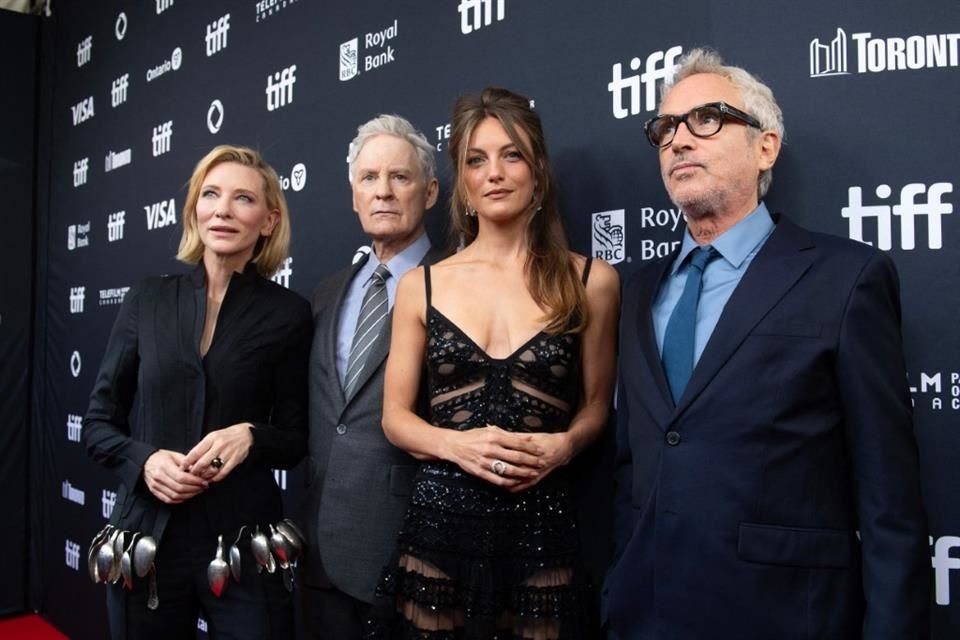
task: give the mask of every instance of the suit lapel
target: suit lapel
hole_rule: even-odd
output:
[[[315,357],[322,358],[328,361],[329,365],[328,369],[333,375],[329,383],[332,387],[336,387],[335,397],[339,400],[340,408],[344,407],[346,403],[337,367],[337,334],[339,326],[339,318],[346,294],[352,281],[356,274],[365,263],[366,259],[357,262],[348,270],[344,272],[343,278],[332,287],[330,293],[335,297],[335,303],[331,305],[326,305],[321,312],[325,316],[317,318],[318,334],[315,338],[314,343],[316,351]]]
[[[754,328],[803,275],[810,267],[814,258],[813,254],[803,250],[814,247],[808,232],[782,219],[764,246],[754,259],[728,301],[679,402],[675,416],[680,414],[705,388]]]
[[[677,250],[651,269],[650,273],[639,283],[638,297],[637,328],[640,347],[664,404],[668,408],[672,408],[673,402],[663,367],[657,343],[653,321],[652,310],[660,284],[673,263],[679,251]]]

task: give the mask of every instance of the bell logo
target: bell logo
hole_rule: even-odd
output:
[[[230,14],[227,13],[208,25],[207,26],[205,39],[206,45],[206,52],[207,58],[226,48],[228,44],[228,37]]]
[[[80,545],[72,540],[66,539],[65,542],[65,565],[76,571],[79,571]]]
[[[69,364],[72,376],[75,378],[79,377],[81,370],[82,363],[80,355],[78,351],[73,351],[71,355]]]
[[[129,73],[126,73],[113,81],[111,87],[111,105],[114,108],[126,102],[127,98],[127,91],[129,84]]]
[[[640,114],[642,109],[648,113],[656,109],[656,92],[659,85],[673,76],[677,60],[682,53],[682,46],[675,46],[665,51],[654,51],[647,56],[643,73],[624,77],[622,63],[617,63],[612,66],[612,78],[608,85],[608,90],[612,96],[612,110],[615,118],[620,119]],[[629,64],[631,70],[636,71],[641,68],[641,58],[633,57]],[[641,85],[643,85],[643,99],[641,103]]]
[[[71,107],[73,126],[76,126],[90,119],[94,116],[94,100],[93,96],[89,96],[75,105]]]
[[[293,95],[294,85],[296,81],[295,73],[297,66],[293,65],[268,76],[265,92],[267,97],[267,107],[268,111],[273,111],[285,106],[293,101]]]
[[[92,52],[92,36],[88,36],[79,43],[76,53],[77,55],[77,66],[78,68],[86,64],[91,60]]]
[[[592,255],[613,264],[619,263],[624,260],[625,241],[624,226],[624,209],[593,213],[592,218]]]
[[[69,292],[70,312],[72,314],[82,313],[84,308],[85,294],[85,287],[81,286],[79,287],[71,287]]]
[[[207,113],[207,121],[208,131],[212,134],[218,133],[222,126],[224,117],[224,108],[222,102],[218,99],[214,99],[211,103]]]
[[[118,41],[123,40],[126,34],[127,28],[128,23],[126,14],[121,11],[118,15],[115,24],[115,36]]]
[[[290,285],[290,277],[293,272],[292,267],[293,257],[289,255],[283,262],[281,266],[272,277],[272,280],[276,283],[288,289]]]
[[[494,20],[494,4],[496,8],[495,21],[504,21],[505,9],[505,0],[461,0],[457,8],[461,18],[461,34],[467,35],[486,26],[490,26]]]
[[[937,539],[935,543],[931,536],[930,543],[934,548],[931,563],[934,571],[936,605],[947,606],[951,604],[950,591],[950,571],[960,570],[960,557],[954,557],[950,555],[951,549],[960,548],[960,537],[952,536],[944,536]]]
[[[74,162],[73,167],[73,186],[76,187],[86,184],[89,165],[89,158],[86,157]]]
[[[927,249],[938,250],[943,247],[942,226],[942,216],[953,214],[953,204],[941,201],[944,195],[953,192],[953,185],[949,183],[935,183],[928,187],[921,183],[912,183],[904,186],[900,191],[900,202],[894,205],[863,205],[862,188],[858,186],[848,187],[848,205],[841,209],[841,215],[849,220],[849,238],[868,244],[874,244],[864,239],[864,218],[876,219],[877,233],[876,248],[886,251],[892,249],[892,215],[900,218],[900,248],[904,250],[914,250],[916,245],[915,233],[916,217],[921,216],[927,218]],[[875,190],[876,197],[887,200],[893,191],[889,185],[881,184]],[[925,200],[917,201],[919,196],[925,196]]]
[[[176,224],[176,216],[175,201],[172,197],[171,199],[144,206],[147,219],[147,226],[148,230],[153,230]]]
[[[152,140],[152,155],[155,157],[163,154],[169,152],[171,148],[172,130],[172,120],[153,127]]]

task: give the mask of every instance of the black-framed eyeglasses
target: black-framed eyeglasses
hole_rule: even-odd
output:
[[[723,102],[714,102],[698,106],[681,115],[660,115],[649,120],[643,125],[649,143],[655,147],[663,147],[671,143],[680,124],[685,123],[691,134],[697,137],[704,138],[717,134],[721,129],[725,120],[731,118],[751,127],[762,129],[760,122],[752,116]]]

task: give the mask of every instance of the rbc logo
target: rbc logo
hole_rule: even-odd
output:
[[[625,243],[624,226],[624,209],[596,213],[592,214],[592,256],[606,261],[611,264],[616,264],[624,260]]]
[[[358,74],[359,68],[358,62],[359,58],[359,38],[355,38],[345,42],[340,45],[339,68],[339,80],[344,81],[349,80],[353,78]]]

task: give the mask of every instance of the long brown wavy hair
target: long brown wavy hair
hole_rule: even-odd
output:
[[[477,125],[488,117],[497,119],[530,168],[535,181],[534,196],[527,212],[528,223],[526,233],[528,254],[525,266],[527,286],[535,302],[546,311],[547,333],[581,332],[588,322],[584,287],[570,252],[558,205],[550,161],[539,115],[532,109],[528,98],[505,89],[490,87],[478,94],[462,96],[455,102],[449,148],[454,174],[454,186],[450,203],[452,243],[467,246],[476,238],[478,231],[478,217],[467,214],[467,192],[464,177],[469,142]],[[523,130],[529,143],[518,132]]]

